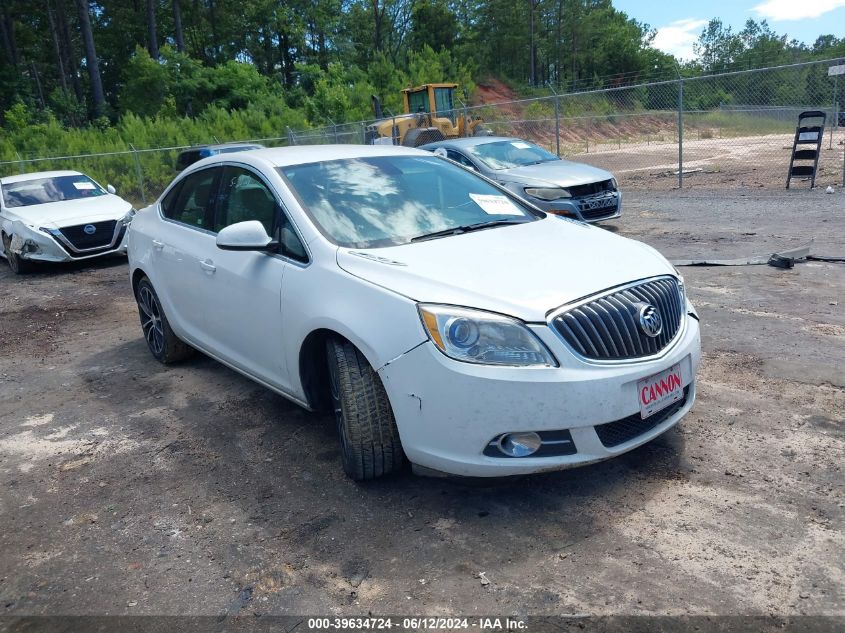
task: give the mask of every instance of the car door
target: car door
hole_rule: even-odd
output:
[[[159,209],[163,220],[161,234],[152,238],[152,250],[154,277],[152,281],[176,332],[193,344],[206,349],[210,343],[205,315],[205,295],[202,291],[202,285],[208,273],[203,262],[216,250],[215,235],[213,231],[214,213],[214,202],[222,173],[222,167],[215,166],[190,173],[174,186],[163,199]]]
[[[208,267],[204,281],[206,316],[215,351],[221,359],[276,388],[287,391],[289,382],[282,341],[281,299],[282,281],[289,261],[281,252],[235,251],[216,249],[205,261]],[[279,241],[284,228],[283,213],[276,194],[259,173],[243,165],[232,164],[225,166],[217,203],[214,227],[215,232],[235,223],[252,220],[260,220],[271,237]]]

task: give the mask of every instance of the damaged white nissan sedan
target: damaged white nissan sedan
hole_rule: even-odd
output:
[[[20,274],[30,271],[34,262],[65,262],[126,252],[126,230],[134,214],[131,204],[116,195],[113,187],[104,188],[84,174],[74,171],[50,171],[24,174],[0,178],[0,255],[6,258],[13,272]]]
[[[209,158],[192,165],[171,184],[155,204],[137,213],[128,236],[130,273],[144,337],[154,357],[167,364],[199,350],[308,409],[334,412],[345,473],[359,481],[399,470],[406,457],[419,471],[475,476],[503,476],[567,468],[611,458],[651,440],[675,425],[693,406],[700,349],[698,316],[686,297],[682,277],[655,249],[578,221],[548,215],[478,174],[421,150],[389,146],[316,146],[258,150]]]

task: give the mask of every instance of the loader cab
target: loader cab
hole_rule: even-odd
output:
[[[454,103],[454,92],[458,85],[454,83],[432,83],[413,88],[402,89],[405,114],[428,114],[434,117],[441,117],[450,119],[453,125],[456,123],[456,115]]]

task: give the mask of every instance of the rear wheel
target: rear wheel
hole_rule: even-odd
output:
[[[194,349],[179,339],[172,330],[162,308],[158,297],[148,278],[144,277],[140,281],[136,289],[136,298],[138,306],[142,330],[150,351],[155,358],[165,364],[181,361],[193,355]]]
[[[32,262],[21,258],[17,253],[12,252],[11,247],[11,238],[7,235],[3,235],[4,252],[11,270],[16,274],[25,274],[31,272],[34,266]]]
[[[373,479],[400,469],[405,458],[392,409],[380,378],[362,354],[348,341],[332,339],[327,342],[328,368],[331,395],[337,428],[340,439],[344,470],[349,477],[357,481]]]
[[[445,140],[444,134],[437,127],[430,127],[428,128],[414,128],[407,131],[402,141],[402,145],[408,147],[417,147],[429,143]]]

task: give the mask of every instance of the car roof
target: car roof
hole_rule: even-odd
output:
[[[458,149],[475,146],[504,141],[533,143],[517,137],[491,136],[475,136],[469,137],[443,140],[430,143],[420,146],[420,149],[431,150],[441,147]]]
[[[205,158],[193,164],[189,169],[193,170],[217,163],[238,161],[274,167],[283,167],[293,165],[335,160],[383,156],[424,155],[429,154],[418,149],[400,146],[382,145],[364,145],[350,144],[348,145],[307,145],[287,147],[257,149],[240,152],[235,155],[229,154],[219,154]]]
[[[183,150],[182,153],[205,150],[208,149],[226,149],[243,147],[244,148],[263,148],[264,146],[258,143],[252,143],[244,142],[242,143],[231,143],[213,144],[192,146]]]
[[[44,178],[48,178],[64,176],[85,176],[81,172],[68,170],[56,170],[54,171],[32,172],[23,174],[19,174],[0,178],[0,184],[8,184]]]

